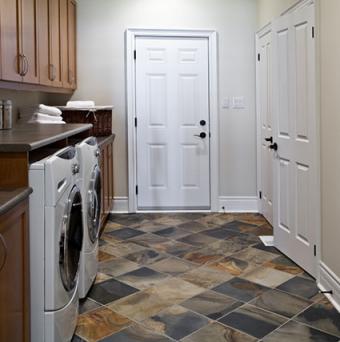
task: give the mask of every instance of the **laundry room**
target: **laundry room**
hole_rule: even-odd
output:
[[[336,0],[27,0],[0,0],[0,342],[89,342],[110,341],[114,342],[303,341],[340,341],[340,273],[338,253],[340,210],[338,173],[340,169],[337,137],[340,126],[338,101],[340,46],[338,39],[340,3]]]

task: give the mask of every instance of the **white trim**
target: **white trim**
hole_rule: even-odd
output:
[[[219,129],[218,88],[217,37],[217,32],[212,30],[176,30],[140,29],[127,29],[125,37],[126,49],[125,53],[126,65],[126,96],[127,118],[128,142],[128,208],[129,212],[137,212],[137,200],[135,191],[136,185],[136,141],[134,119],[136,115],[135,100],[135,63],[134,59],[135,41],[136,37],[144,36],[155,37],[198,37],[207,38],[209,42],[209,92],[210,114],[210,130],[211,134],[210,147],[210,175],[211,211],[216,212],[219,210],[219,135],[218,137]]]
[[[320,266],[319,271],[320,269],[318,284],[319,288],[323,291],[327,291],[332,290],[334,294],[326,294],[326,296],[338,311],[340,312],[340,278],[326,265],[322,262],[320,262],[319,265]]]
[[[219,201],[219,212],[223,212],[232,213],[232,212],[257,213],[258,211],[258,200],[256,196],[220,196]]]
[[[128,197],[114,197],[113,201],[113,205],[111,213],[128,213]]]
[[[257,143],[257,194],[259,194],[262,189],[262,152],[261,147],[262,143],[261,140],[262,136],[261,125],[260,97],[260,87],[258,86],[260,69],[260,64],[258,61],[257,57],[260,52],[260,39],[272,32],[272,27],[271,22],[259,30],[256,34],[255,38],[256,44],[256,48],[255,52],[256,52],[255,58],[256,62],[256,121]],[[263,214],[262,205],[262,201],[258,195],[257,199],[258,207],[258,211]]]

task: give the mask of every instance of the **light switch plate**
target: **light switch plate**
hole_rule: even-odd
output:
[[[237,97],[233,97],[233,108],[236,109],[244,109],[245,107],[245,97],[243,96],[239,96]]]

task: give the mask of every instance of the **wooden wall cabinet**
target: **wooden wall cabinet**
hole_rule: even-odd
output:
[[[113,174],[113,137],[106,140],[107,141],[100,145],[100,149],[101,155],[100,159],[101,177],[102,192],[101,197],[101,227],[102,229],[110,212],[112,208],[113,193],[114,189]]]
[[[0,32],[1,50],[1,79],[7,81],[23,82],[28,83],[35,84],[39,83],[39,78],[38,39],[37,10],[37,0],[0,0],[0,18],[1,28]]]
[[[27,199],[6,213],[0,216],[0,315],[0,341],[29,341],[29,264],[28,241],[28,202]]]
[[[40,83],[44,85],[68,89],[76,89],[76,67],[75,63],[76,53],[76,43],[75,39],[76,35],[76,28],[75,24],[76,18],[76,2],[69,0],[38,0],[40,16],[39,23],[39,46],[40,68]]]
[[[30,90],[29,85],[40,85],[39,90],[53,91],[53,89],[64,89],[69,92],[76,89],[76,0],[0,0],[0,63],[1,67],[0,75],[1,87],[8,87],[13,89],[13,84],[5,81],[15,82],[28,86],[24,89]]]

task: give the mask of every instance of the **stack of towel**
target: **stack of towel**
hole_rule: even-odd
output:
[[[90,108],[95,107],[95,102],[93,101],[68,101],[66,105],[66,107],[73,108],[82,108],[86,109]]]
[[[35,110],[31,119],[27,122],[31,123],[50,124],[65,124],[61,115],[62,115],[62,111],[56,107],[48,106],[41,104],[35,109]]]

